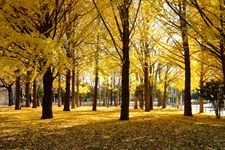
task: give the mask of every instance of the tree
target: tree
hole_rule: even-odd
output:
[[[12,106],[13,104],[13,93],[12,89],[14,82],[11,81],[10,83],[8,80],[8,82],[4,79],[0,79],[1,82],[6,89],[7,89],[8,93],[8,106]]]
[[[221,115],[221,111],[224,106],[224,95],[223,88],[224,90],[224,85],[222,81],[218,81],[212,80],[208,82],[207,82],[203,85],[199,91],[199,95],[205,99],[210,100],[212,102],[215,112],[217,119],[220,119]]]
[[[121,1],[119,2],[115,2],[111,1],[107,4],[106,5],[110,7],[112,10],[115,26],[117,27],[117,34],[118,36],[119,34],[121,43],[117,43],[116,38],[116,36],[112,33],[113,29],[110,28],[106,21],[106,19],[102,14],[101,10],[99,9],[98,5],[95,0],[93,0],[94,5],[97,10],[98,15],[99,15],[101,20],[106,28],[109,34],[113,44],[120,58],[122,65],[122,94],[122,98],[121,111],[119,120],[129,120],[129,101],[130,97],[129,86],[129,75],[130,61],[129,52],[130,34],[133,30],[133,29],[141,2],[141,0],[139,0],[139,3],[137,3],[137,10],[134,16],[134,20],[130,25],[130,13],[129,11],[131,7],[132,1],[128,0]],[[118,19],[118,15],[120,16],[120,20]],[[122,52],[118,51],[121,49]],[[117,10],[119,12],[116,12],[116,8]],[[122,45],[121,47],[119,46]]]

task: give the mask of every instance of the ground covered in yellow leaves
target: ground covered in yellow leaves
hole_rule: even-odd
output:
[[[54,117],[55,118],[47,120],[41,120],[41,108],[36,109],[28,108],[23,108],[19,111],[15,111],[13,107],[0,107],[0,149],[51,149],[66,150],[73,149],[77,150],[88,149],[119,149],[117,150],[126,149],[157,149],[161,150],[174,149],[225,149],[225,119],[216,120],[214,116],[196,114],[192,117],[184,117],[182,111],[172,110],[156,110],[149,112],[144,112],[141,110],[130,110],[130,121],[118,121],[119,115],[119,108],[101,108],[96,112],[92,112],[90,107],[82,107],[72,110],[69,112],[63,112],[61,108],[53,107]]]

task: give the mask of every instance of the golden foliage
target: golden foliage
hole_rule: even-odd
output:
[[[90,107],[81,107],[71,111],[72,112],[62,112],[61,108],[53,107],[55,118],[48,120],[44,120],[38,119],[41,113],[41,109],[24,108],[20,111],[16,111],[11,108],[0,108],[0,142],[0,149],[222,149],[225,145],[224,138],[225,140],[225,123],[224,119],[218,120],[211,116],[203,114],[204,115],[196,114],[192,117],[185,117],[182,115],[183,111],[173,110],[156,110],[149,112],[143,112],[140,110],[131,110],[130,115],[130,121],[118,121],[119,109],[117,108],[99,108],[97,112],[92,112]]]

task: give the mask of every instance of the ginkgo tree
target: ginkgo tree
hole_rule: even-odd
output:
[[[107,30],[109,34],[115,49],[117,51],[121,61],[122,65],[122,100],[121,109],[120,120],[129,120],[129,101],[130,97],[129,86],[129,73],[130,63],[129,52],[130,44],[131,32],[133,31],[138,13],[140,7],[141,1],[142,0],[136,1],[129,0],[119,1],[107,1],[101,2],[93,0],[93,3],[97,11],[97,12],[100,16],[100,18]],[[135,15],[131,16],[130,13],[131,8],[135,8],[137,9],[133,9],[134,14]],[[114,24],[116,28],[114,28],[110,25]],[[106,17],[105,15],[107,12],[108,16]],[[109,8],[111,9],[104,9],[106,8],[110,7]],[[109,10],[108,12],[105,10]],[[133,18],[131,21],[131,17]],[[110,23],[109,25],[109,21],[110,19]]]

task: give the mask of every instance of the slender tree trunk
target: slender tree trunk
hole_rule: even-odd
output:
[[[33,105],[32,108],[37,108],[37,100],[38,102],[37,95],[38,95],[37,92],[37,79],[34,79],[33,84],[33,102],[32,100]]]
[[[120,12],[122,21],[123,29],[122,41],[123,45],[122,50],[123,57],[122,64],[122,102],[121,109],[120,120],[129,120],[129,101],[130,97],[129,86],[129,70],[130,66],[129,51],[130,32],[129,29],[129,2],[128,0],[124,0],[124,2],[120,9]]]
[[[98,70],[96,67],[95,76],[95,80],[94,93],[93,102],[93,106],[92,110],[95,111],[97,110],[97,100],[98,86]]]
[[[199,113],[203,113],[204,111],[204,98],[200,96],[199,100],[200,102],[200,108]],[[200,89],[202,89],[204,83],[203,80],[203,76],[200,76]]]
[[[167,81],[164,81],[164,85],[163,94],[163,103],[162,107],[163,109],[166,108],[167,102]]]
[[[27,81],[25,85],[25,91],[26,103],[26,107],[30,107],[30,81]]]
[[[8,100],[8,106],[12,106],[13,104],[13,93],[12,88],[13,84],[10,84],[7,88],[8,94],[8,98],[9,102]]]
[[[21,100],[21,85],[20,84],[21,80],[20,82],[21,78],[19,75],[17,78],[16,76],[16,99],[15,106],[15,110],[20,110],[21,108],[20,104]]]
[[[149,63],[145,62],[144,69],[144,92],[145,106],[145,111],[148,112],[150,111],[150,103],[149,88],[149,77],[148,64]]]
[[[97,39],[97,43],[95,55],[95,80],[94,91],[93,104],[92,111],[96,111],[97,109],[97,104],[98,90],[98,78],[99,80],[98,73],[99,75],[98,70],[99,65],[98,67],[98,65],[99,61],[98,63],[99,55],[98,57],[99,53],[99,45],[100,37],[98,34]]]
[[[73,69],[72,72],[72,101],[71,108],[74,109],[75,109],[75,69]]]
[[[103,95],[103,106],[106,106],[106,86],[104,84]]]
[[[53,80],[54,80],[52,72],[50,66],[45,73],[43,77],[43,83],[44,91],[44,95],[42,103],[42,117],[40,118],[44,119],[48,119],[53,118],[52,105],[52,94],[53,94],[52,90],[53,84]]]
[[[65,96],[64,107],[63,111],[70,111],[70,76],[71,72],[68,68],[66,75],[66,91]]]
[[[62,94],[61,89],[62,91],[61,86],[61,75],[59,72],[58,77],[58,107],[61,107],[62,103]]]
[[[188,26],[186,22],[186,5],[187,1],[186,0],[182,0],[180,10],[181,8],[180,27],[182,36],[183,44],[184,53],[185,71],[185,88],[184,105],[184,116],[192,116],[191,98],[191,76],[190,59],[189,45],[188,40]]]
[[[40,107],[40,100],[41,96],[40,98],[40,92],[41,86],[39,84],[38,85],[36,81],[37,86],[36,93],[37,97],[36,95],[37,107]],[[35,80],[37,80],[36,78]]]
[[[140,109],[142,109],[143,111],[144,107],[144,86],[143,88],[144,82],[142,77],[140,77],[141,86],[140,84],[139,88],[138,97],[139,101],[139,105]]]
[[[76,78],[76,86],[75,99],[76,105],[77,107],[81,106],[81,102],[79,98],[79,72],[77,67],[76,71],[77,69]]]

